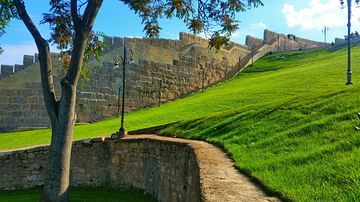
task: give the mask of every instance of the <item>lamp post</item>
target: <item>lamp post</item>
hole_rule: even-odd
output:
[[[162,85],[162,81],[160,78],[159,82],[159,86],[158,99],[158,105],[160,108],[161,104],[161,95]]]
[[[120,111],[120,97],[121,91],[121,87],[119,87],[118,92],[118,104],[117,117],[119,117]]]
[[[252,61],[251,64],[255,63],[254,62],[254,47],[252,47],[251,54],[252,54],[251,61]]]
[[[351,61],[351,25],[351,12],[352,0],[345,0],[347,1],[348,13],[348,25],[347,23],[348,31],[347,39],[348,45],[348,61],[347,76],[347,80],[346,85],[350,85],[353,84],[352,79]],[[345,3],[344,0],[340,0],[340,4],[342,9],[346,8],[345,7]],[[355,2],[358,6],[360,0],[355,0]]]
[[[280,52],[280,34],[278,34],[278,52]]]
[[[322,32],[324,35],[324,46],[326,49],[327,44],[326,46],[327,39],[326,41],[327,37],[327,33],[329,30],[329,28],[325,26],[324,27],[322,31]]]
[[[123,56],[117,55],[115,56],[114,61],[114,69],[116,69],[120,67],[120,62],[122,62],[122,97],[121,116],[121,121],[120,125],[119,134],[120,137],[125,135],[124,120],[124,114],[125,96],[125,92],[126,86],[125,88],[126,80],[126,70],[125,72],[127,61],[127,51],[125,43],[125,36],[123,39]],[[129,64],[135,63],[134,62],[133,57],[133,53],[131,49],[130,50],[130,59]]]

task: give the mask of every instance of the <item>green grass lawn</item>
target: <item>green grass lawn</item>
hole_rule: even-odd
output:
[[[70,201],[75,202],[109,202],[107,201],[116,202],[156,202],[151,196],[143,194],[143,191],[135,190],[121,190],[101,188],[71,188],[70,193]],[[39,201],[41,193],[41,188],[36,188],[38,189],[33,189],[21,191],[4,192],[0,192],[0,202],[30,202]]]
[[[354,126],[360,126],[360,122],[355,115],[360,109],[360,47],[354,47],[352,53],[354,85],[346,86],[346,49],[328,51],[317,50],[271,55],[265,57],[249,67],[237,77],[217,87],[208,89],[204,92],[157,107],[126,114],[126,130],[132,130],[169,123],[178,122],[161,131],[166,135],[206,140],[221,146],[231,155],[239,168],[260,181],[263,185],[287,198],[297,201],[357,201],[360,197],[360,132],[354,131]],[[49,130],[38,130],[5,134],[0,134],[0,150],[9,149],[49,143]],[[109,119],[98,123],[76,126],[75,139],[109,135],[119,129],[119,119]]]

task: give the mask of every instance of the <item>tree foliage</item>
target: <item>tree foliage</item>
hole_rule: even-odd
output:
[[[232,33],[234,33],[238,28],[238,21],[235,20],[236,14],[241,11],[245,11],[252,7],[257,7],[264,4],[262,4],[261,0],[182,0],[141,0],[137,1],[131,0],[119,0],[126,4],[140,16],[144,25],[144,31],[148,37],[158,37],[161,29],[158,19],[163,17],[168,18],[176,17],[184,21],[189,29],[195,34],[203,32],[210,34],[210,39],[209,46],[219,49],[223,44],[227,44]]]
[[[51,31],[49,42],[57,46],[58,49],[61,50],[60,56],[61,56],[64,62],[62,67],[66,70],[68,69],[71,57],[70,56],[73,49],[73,42],[75,35],[75,27],[71,12],[71,5],[70,1],[66,0],[51,0],[49,13],[44,13],[42,21],[39,23],[44,24],[48,24]],[[105,34],[100,32],[90,31],[88,38],[88,43],[87,43],[83,60],[83,64],[81,68],[81,79],[88,79],[90,73],[87,67],[87,64],[90,58],[95,58],[99,60],[103,50],[107,45],[98,39]],[[88,2],[78,1],[78,5],[76,9],[80,20],[83,18],[81,11]]]

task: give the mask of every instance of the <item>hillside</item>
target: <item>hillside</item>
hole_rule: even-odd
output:
[[[298,201],[353,201],[360,198],[360,143],[359,132],[354,131],[354,126],[360,126],[360,122],[355,115],[360,109],[360,65],[360,47],[353,47],[353,86],[346,86],[346,49],[329,51],[317,50],[270,55],[258,61],[235,78],[221,85],[189,97],[165,104],[160,107],[151,108],[126,114],[125,129],[130,130],[177,122],[161,131],[164,135],[201,139],[214,143],[226,149],[243,171],[257,179],[271,190],[279,192],[283,197]],[[0,134],[0,150],[9,149],[48,143],[50,131],[45,130]],[[119,119],[114,118],[93,124],[76,126],[75,139],[109,135],[119,129]]]
[[[329,52],[315,50],[306,52],[267,56],[240,75],[240,79],[229,82],[216,89],[220,100],[232,96],[231,103],[227,106],[234,106],[231,110],[195,120],[181,122],[163,130],[162,133],[190,138],[203,139],[225,148],[236,162],[237,167],[255,178],[271,190],[276,192],[288,199],[298,201],[357,201],[360,197],[359,189],[360,185],[360,133],[354,130],[354,126],[360,125],[355,113],[360,109],[359,88],[358,59],[360,48],[355,47],[353,57],[354,78],[355,86],[345,86],[346,63],[344,50]]]

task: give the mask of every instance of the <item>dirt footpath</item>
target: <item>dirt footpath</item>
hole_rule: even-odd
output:
[[[200,169],[200,184],[202,192],[202,197],[204,201],[209,202],[277,202],[282,200],[275,197],[268,196],[261,188],[255,184],[246,176],[240,173],[234,166],[234,162],[220,149],[208,143],[201,141],[189,140],[177,138],[164,137],[155,135],[130,135],[123,138],[128,139],[147,138],[165,141],[178,142],[187,144],[194,149],[195,154],[197,158]]]

